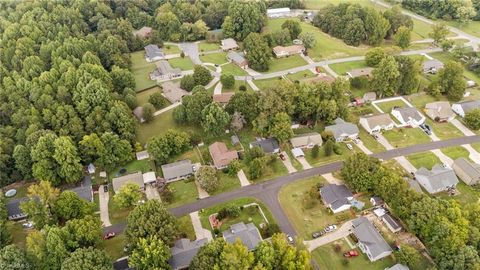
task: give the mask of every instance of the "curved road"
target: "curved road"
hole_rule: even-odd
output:
[[[281,188],[286,184],[314,176],[333,172],[341,169],[343,165],[343,161],[340,161],[297,172],[264,182],[247,186],[228,192],[198,200],[194,202],[170,209],[173,214],[178,217],[206,208],[233,200],[234,199],[245,197],[253,197],[262,201],[269,209],[273,215],[277,223],[284,232],[291,235],[296,235],[296,231],[289,221],[287,216],[284,213],[278,199],[278,194]],[[447,140],[425,143],[402,148],[394,149],[370,155],[380,159],[386,160],[401,156],[448,147],[480,142],[480,134],[473,136],[466,136]],[[112,231],[119,233],[124,230],[126,223],[120,223],[104,228],[104,231]]]

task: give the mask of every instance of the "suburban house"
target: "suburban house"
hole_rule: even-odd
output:
[[[143,116],[143,108],[142,106],[138,106],[132,111],[133,113],[140,123],[146,122],[145,121],[145,120]]]
[[[140,38],[145,39],[149,37],[150,37],[151,34],[153,29],[151,27],[147,27],[145,26],[137,30],[133,31],[133,35],[134,35]]]
[[[338,213],[342,211],[350,209],[351,205],[350,201],[353,199],[353,194],[345,185],[329,184],[320,188],[320,195],[323,202],[327,207],[331,209],[333,213]]]
[[[466,101],[458,103],[452,105],[452,110],[457,114],[463,118],[464,116],[465,118],[465,114],[475,109],[480,109],[480,100],[475,100],[473,101]]]
[[[260,147],[265,153],[277,153],[280,151],[280,147],[278,141],[274,138],[267,138],[269,139],[258,140],[250,143],[250,148],[256,147]]]
[[[174,270],[187,269],[193,259],[196,255],[200,249],[202,247],[208,243],[208,239],[206,238],[201,239],[192,241],[186,238],[181,238],[175,242],[175,245],[171,249],[171,256],[168,262],[172,269]]]
[[[374,226],[366,217],[361,217],[352,221],[353,229],[352,228],[353,233],[358,240],[358,245],[361,250],[366,254],[370,261],[376,261],[385,257],[389,256],[392,252],[391,248]]]
[[[136,152],[136,158],[137,160],[141,160],[148,159],[150,157],[148,152],[147,150],[143,150],[145,151]]]
[[[398,221],[394,217],[387,213],[381,217],[384,224],[388,227],[390,231],[394,233],[398,232],[402,230],[402,227]]]
[[[182,76],[182,72],[180,68],[172,68],[170,64],[167,60],[160,60],[155,63],[156,67],[154,71],[150,73],[150,76],[151,80],[166,80],[176,78]]]
[[[215,168],[219,169],[223,169],[227,167],[230,163],[232,161],[236,159],[238,159],[238,154],[236,150],[228,150],[228,149],[225,143],[221,142],[215,142],[209,146],[209,151],[213,161]]]
[[[229,51],[227,55],[227,59],[231,62],[244,69],[248,68],[248,63],[243,54],[233,51]]]
[[[223,51],[227,51],[239,49],[239,46],[236,41],[232,38],[226,38],[228,39],[223,39],[221,42],[221,48]]]
[[[423,62],[422,67],[424,73],[436,74],[438,71],[444,67],[444,65],[441,61],[434,59],[430,59],[432,60],[427,60]]]
[[[425,122],[426,119],[416,108],[412,107],[405,107],[403,108],[396,108],[392,109],[392,115],[400,122],[402,126],[417,127]]]
[[[223,232],[223,237],[225,241],[233,244],[238,238],[249,250],[253,250],[261,243],[262,239],[261,235],[257,227],[252,223],[245,224],[242,222],[235,224],[231,225],[230,229]]]
[[[144,184],[142,172],[138,171],[138,172],[133,173],[122,176],[116,177],[112,179],[112,185],[115,193],[117,193],[125,184],[129,183],[133,183],[140,187],[143,191],[144,187]]]
[[[145,58],[147,62],[152,62],[157,61],[163,59],[165,55],[163,52],[163,50],[156,45],[154,44],[150,44],[144,47],[145,53]]]
[[[425,106],[425,112],[428,117],[437,122],[448,122],[454,119],[455,115],[451,107],[449,102],[445,101],[440,101],[436,102],[428,103]]]
[[[297,135],[290,139],[291,145],[292,143],[293,148],[312,148],[316,145],[321,146],[322,144],[322,138],[320,134],[316,132],[311,132],[313,133],[309,133]]]
[[[308,82],[312,83],[323,82],[327,84],[331,84],[331,83],[335,82],[336,79],[332,76],[329,75],[325,73],[321,73],[317,75],[319,76],[314,77],[310,79],[308,79]]]
[[[29,200],[28,198],[24,197],[25,198],[21,198],[13,199],[7,202],[6,203],[7,216],[9,220],[16,221],[22,220],[26,218],[27,216],[20,208],[20,204]]]
[[[475,163],[473,163],[466,159],[462,157],[458,158],[454,162],[452,167],[458,177],[466,184],[471,186],[480,183],[480,165]]]
[[[409,267],[402,264],[397,263],[397,264],[394,265],[394,266],[387,268],[384,269],[386,270],[410,270],[410,268]]]
[[[165,164],[161,166],[164,178],[167,182],[170,182],[184,179],[189,177],[194,174],[193,173],[193,168],[192,164],[190,160],[183,160],[168,164]]]
[[[94,200],[93,191],[92,187],[91,176],[84,176],[82,181],[79,186],[68,190],[76,193],[79,197],[79,198],[83,199],[89,202],[93,202]]]
[[[370,198],[370,201],[373,206],[380,206],[384,204],[384,200],[380,197],[378,196],[374,196]]]
[[[279,8],[267,9],[267,14],[268,18],[274,18],[287,17],[291,15],[291,11],[290,8],[286,7],[284,8]]]
[[[157,179],[156,175],[154,171],[150,171],[150,172],[143,173],[142,177],[143,179],[144,184],[150,184],[155,183]]]
[[[347,122],[340,118],[337,118],[334,125],[326,126],[325,129],[327,131],[333,132],[332,133],[334,137],[337,142],[341,142],[346,140],[349,139],[354,139],[358,137],[359,130],[357,126],[351,123]]]
[[[415,175],[416,179],[419,183],[425,190],[431,194],[434,194],[439,192],[446,191],[450,189],[455,187],[459,182],[457,177],[452,169],[446,168],[441,165],[437,164],[433,166],[432,170],[429,170],[423,167],[416,171]]]
[[[385,113],[381,114],[376,114],[360,117],[359,123],[369,134],[381,132],[383,130],[390,130],[394,128],[395,124],[391,118],[389,114]]]
[[[224,106],[228,104],[228,103],[235,93],[236,92],[225,92],[227,93],[215,94],[213,96],[213,102],[215,102],[222,106]]]
[[[353,69],[351,70],[346,73],[350,78],[355,78],[364,76],[368,78],[370,78],[374,69],[375,68],[365,67],[367,68],[363,68]]]
[[[293,45],[289,46],[285,46],[287,47],[281,46],[275,46],[273,49],[273,51],[276,57],[278,58],[285,57],[297,54],[301,54],[304,53],[305,49],[306,48],[302,45]]]
[[[181,102],[183,97],[187,95],[188,95],[192,94],[182,89],[177,83],[170,82],[166,82],[162,84],[162,89],[163,95],[170,103],[174,104],[178,102]]]

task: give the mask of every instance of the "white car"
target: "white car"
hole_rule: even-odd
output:
[[[25,222],[27,223],[23,223],[22,226],[23,227],[29,229],[33,228],[34,226],[33,222]]]
[[[353,146],[350,144],[346,144],[346,146],[349,150],[353,150]]]
[[[335,225],[330,225],[328,226],[324,229],[326,233],[327,232],[332,232],[336,230],[337,228],[337,226]]]

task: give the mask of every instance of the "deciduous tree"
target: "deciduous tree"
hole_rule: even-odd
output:
[[[36,228],[39,229],[43,228],[44,226],[53,222],[52,210],[59,195],[60,191],[56,188],[52,187],[51,183],[47,181],[40,181],[40,183],[32,185],[28,188],[28,194],[27,192],[28,201],[22,202],[20,206],[23,212],[27,214],[34,223]]]
[[[216,103],[211,103],[205,107],[202,111],[202,115],[201,124],[205,132],[215,136],[222,134],[230,122],[230,117],[227,112],[224,111],[222,107],[221,107]]]
[[[140,238],[137,244],[133,250],[129,258],[129,266],[134,267],[139,270],[160,269],[171,269],[168,261],[170,257],[170,249],[161,239],[154,235],[147,238]]]
[[[267,71],[270,63],[271,53],[269,46],[260,34],[252,32],[245,38],[244,42],[244,46],[247,53],[246,57],[251,68],[258,71]]]
[[[59,175],[68,183],[73,183],[78,182],[81,178],[83,168],[79,161],[81,160],[76,147],[74,143],[70,137],[62,136],[55,139],[54,143],[55,151],[53,157],[58,164],[59,168]]]
[[[226,73],[221,75],[220,80],[222,84],[222,86],[228,89],[232,89],[234,87],[235,83],[235,79],[233,75],[229,73]]]
[[[272,120],[270,125],[269,130],[270,135],[276,138],[281,143],[285,142],[291,138],[293,137],[293,131],[291,127],[291,120],[287,113],[277,113]]]
[[[394,35],[393,37],[396,45],[404,49],[408,48],[410,46],[411,36],[411,30],[408,28],[402,25]]]
[[[464,120],[468,127],[474,130],[479,130],[480,128],[480,109],[475,109],[470,111],[465,114]]]
[[[217,177],[215,168],[214,168],[210,166],[201,166],[195,174],[195,178],[196,180],[203,189],[208,192],[213,192],[217,190],[220,184],[219,180]]]
[[[372,89],[381,97],[388,97],[394,95],[398,87],[398,78],[400,74],[398,70],[397,64],[393,56],[388,56],[381,61],[376,69],[372,72],[373,76],[372,85]]]
[[[439,44],[446,39],[446,38],[449,33],[449,31],[445,24],[441,23],[437,23],[439,24],[435,24],[432,28],[432,32],[429,33],[429,36],[433,39],[436,44]]]
[[[116,203],[122,207],[127,208],[131,207],[137,204],[142,199],[143,195],[143,194],[138,185],[133,183],[128,183],[123,186],[120,189],[114,196],[113,198]]]
[[[376,174],[380,168],[380,162],[375,158],[370,157],[363,153],[357,153],[347,158],[345,162],[344,166],[341,171],[341,174],[347,184],[357,192],[361,192],[373,190],[376,185],[378,180]]]
[[[27,256],[23,250],[15,245],[9,245],[0,249],[0,269],[7,270],[29,270],[33,268],[27,257]]]
[[[208,84],[212,79],[212,74],[211,76],[210,70],[205,67],[200,65],[196,65],[194,68],[193,78],[195,82],[195,85],[200,85],[204,86]]]
[[[87,215],[92,214],[95,208],[95,205],[82,199],[74,192],[66,190],[68,191],[63,191],[55,202],[53,210],[58,219],[66,221],[72,219],[78,219],[82,218]]]
[[[457,101],[461,100],[465,92],[466,83],[463,77],[463,69],[462,65],[458,62],[450,61],[445,64],[444,68],[439,71],[437,75],[436,82],[439,85],[441,93],[447,96],[448,99],[452,101]]]
[[[165,164],[171,156],[178,154],[185,150],[188,146],[190,141],[189,137],[187,133],[173,130],[168,130],[165,134],[153,137],[149,140],[148,147],[148,152],[152,155],[155,160],[161,164]]]
[[[102,250],[90,247],[88,248],[81,248],[77,249],[68,256],[62,264],[61,269],[64,270],[112,270],[113,266],[109,257],[106,252]]]
[[[281,27],[282,29],[286,29],[289,31],[290,37],[292,40],[297,39],[299,35],[302,31],[302,29],[299,22],[295,20],[289,19],[282,23]]]
[[[316,41],[315,36],[313,33],[309,32],[303,32],[302,34],[301,32],[298,38],[301,40],[302,40],[304,46],[308,49],[312,48],[316,45]]]

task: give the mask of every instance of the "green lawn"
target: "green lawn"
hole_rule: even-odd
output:
[[[181,50],[177,47],[179,46],[171,45],[166,45],[162,48],[164,52],[164,53],[168,55],[169,54],[180,54],[181,52]]]
[[[181,236],[192,240],[196,240],[196,236],[195,233],[191,219],[189,215],[187,215],[177,219],[179,224],[179,230],[183,235]]]
[[[293,82],[297,81],[295,80],[301,81],[316,77],[316,74],[309,70],[304,70],[306,71],[303,71],[291,74],[288,74],[286,77]]]
[[[459,192],[459,194],[455,196],[450,196],[445,192],[443,192],[437,195],[439,197],[445,199],[453,199],[457,201],[462,205],[478,203],[479,201],[480,195],[480,191],[478,187],[472,187],[467,185],[460,180],[459,181],[459,182],[456,187],[456,188]]]
[[[132,64],[131,71],[134,76],[136,84],[136,91],[151,87],[156,85],[156,82],[151,80],[148,75],[157,68],[154,63],[149,63],[145,60],[144,51],[143,51],[138,51],[130,54]]]
[[[277,77],[277,78],[266,79],[260,80],[254,80],[253,82],[256,86],[262,90],[266,89],[267,88],[272,87],[279,83],[282,79],[281,77]]]
[[[422,167],[424,167],[430,170],[436,164],[441,164],[440,160],[436,155],[431,152],[423,152],[421,153],[414,154],[407,156],[406,155],[407,160],[414,166],[418,169]]]
[[[240,91],[239,88],[242,84],[243,85],[246,87],[247,91],[253,91],[253,90],[249,84],[244,81],[240,81],[236,80],[234,86],[230,89],[228,89],[222,86],[222,92],[236,92]]]
[[[16,222],[8,221],[7,223],[7,227],[10,232],[12,239],[12,243],[20,247],[25,247],[26,239],[27,235],[34,230],[32,229],[27,229],[23,228],[21,222]]]
[[[446,23],[463,31],[475,36],[480,37],[480,21],[471,21],[467,23],[461,23],[457,21],[452,21],[447,21]]]
[[[432,140],[419,128],[401,128],[399,129],[395,129],[383,132],[384,137],[386,138],[393,147],[400,148],[417,144],[430,142]]]
[[[362,68],[368,67],[367,66],[366,62],[362,60],[363,61],[354,61],[341,63],[333,64],[329,65],[331,69],[332,69],[339,75],[345,75],[346,73],[347,72],[353,69]]]
[[[277,177],[288,174],[288,171],[279,158],[278,158],[267,164],[263,170],[263,174],[259,178],[255,179],[250,179],[250,177],[248,167],[244,169],[244,171],[248,179],[252,182],[259,182],[263,181],[270,180]]]
[[[452,124],[447,122],[443,123],[434,122],[429,118],[428,117],[426,122],[432,129],[434,134],[443,140],[459,137],[463,137],[464,135],[461,131]]]
[[[128,216],[129,212],[133,210],[134,208],[135,207],[125,208],[124,208],[117,204],[114,199],[114,195],[113,188],[110,188],[109,191],[110,194],[110,198],[108,202],[109,214],[110,222],[113,224],[122,223],[120,222],[125,222]]]
[[[221,66],[222,72],[222,74],[226,74],[227,73],[231,74],[235,76],[240,76],[247,75],[247,73],[246,71],[235,64],[233,63],[229,63]]]
[[[109,172],[109,176],[108,174],[110,180],[115,177],[118,172],[119,174],[120,169],[124,168],[128,171],[124,174],[134,173],[140,171],[143,173],[148,172],[154,170],[155,167],[153,161],[151,161],[147,159],[143,160],[134,160],[124,165],[120,166]]]
[[[209,193],[210,195],[214,195],[226,192],[240,187],[240,181],[236,175],[234,176],[230,176],[220,170],[218,171],[217,172],[217,176],[219,180],[220,184],[219,188],[214,192]]]
[[[220,44],[218,43],[211,43],[205,42],[202,42],[198,43],[198,48],[200,52],[211,51],[220,50]]]
[[[407,104],[402,100],[391,100],[393,101],[382,102],[374,103],[385,113],[390,113],[394,107],[407,107]]]
[[[136,95],[137,105],[140,106],[141,106],[148,102],[149,97],[154,93],[160,92],[161,93],[162,91],[160,87],[159,86],[155,86],[155,87],[149,89],[145,91],[138,92]],[[162,107],[165,107],[171,104],[170,103],[167,99],[165,99],[164,97],[165,104],[166,105]]]
[[[226,53],[222,52],[218,52],[220,53],[215,53],[202,55],[200,56],[200,60],[205,63],[211,63],[220,65],[221,64],[228,62],[226,55]]]
[[[308,64],[301,56],[297,55],[292,56],[280,58],[272,58],[268,71],[268,73],[273,72],[280,71],[296,67],[303,66]]]
[[[173,208],[185,204],[196,201],[198,198],[198,194],[196,186],[194,181],[188,180],[179,180],[181,181],[176,181],[168,184],[169,188],[173,191],[173,200],[170,202],[164,202],[168,208]]]
[[[181,58],[183,57],[179,57],[177,58],[173,58],[168,60],[168,61],[173,68],[179,68],[182,70],[193,70],[193,66],[194,67],[193,63],[189,57],[187,57]]]
[[[120,233],[122,234],[118,234],[113,238],[106,240],[102,240],[101,244],[100,245],[106,252],[109,256],[112,261],[114,261],[124,256],[125,256],[124,249],[126,237],[124,233]]]
[[[27,196],[29,186],[36,183],[32,182],[20,181],[21,182],[16,182],[4,187],[3,190],[6,191],[10,189],[14,189],[17,191],[15,196],[7,198],[5,198],[7,202],[14,199],[22,198]]]
[[[480,143],[475,143],[471,144],[472,147],[478,152],[480,152]]]
[[[467,159],[469,159],[469,151],[464,148],[460,146],[456,146],[452,147],[442,148],[441,151],[446,155],[452,159],[455,160],[461,157],[463,157]]]
[[[417,94],[410,95],[412,96],[407,96],[406,99],[414,106],[418,108],[424,108],[427,103],[435,102],[437,101],[446,100],[446,98],[442,96],[436,97],[434,97],[424,92]]]
[[[317,158],[312,157],[312,150],[310,149],[304,150],[306,160],[308,161],[310,165],[315,166],[321,165],[327,163],[333,162],[344,159],[352,153],[357,151],[357,147],[352,151],[347,148],[345,143],[338,143],[339,146],[341,150],[341,155],[338,155],[334,153],[333,152],[331,156],[325,156],[323,145],[321,148],[320,146],[319,154]],[[354,145],[353,141],[351,144]]]
[[[366,147],[371,151],[375,153],[382,152],[386,150],[383,146],[362,128],[360,128],[359,136],[365,147]]]

